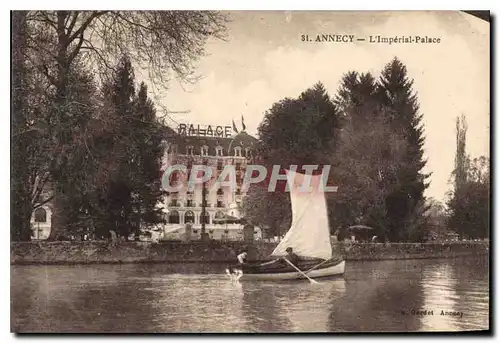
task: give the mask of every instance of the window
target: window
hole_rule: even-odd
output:
[[[208,156],[208,148],[209,150],[208,146],[205,145],[201,147],[201,155],[204,156]]]
[[[248,159],[252,158],[252,150],[250,148],[246,148],[245,150],[246,158]]]
[[[34,211],[34,221],[38,223],[43,223],[47,222],[47,213],[45,209],[40,207]]]
[[[198,230],[193,230],[192,232],[195,234],[199,233],[198,232]]]
[[[176,154],[177,152],[177,145],[173,144],[172,146],[171,144],[168,150],[168,153],[172,154]]]
[[[162,220],[166,223],[170,222],[169,221],[169,215],[166,213],[162,213]]]
[[[194,223],[194,221],[195,217],[193,212],[191,211],[187,211],[184,216],[184,223]]]
[[[225,218],[225,214],[221,211],[217,211],[215,215],[214,219],[223,219]]]
[[[171,211],[170,210],[169,216],[169,220],[168,218],[169,223],[175,224],[179,224],[180,222],[179,218],[180,219],[178,211],[175,210]]]
[[[223,156],[223,148],[221,146],[217,146],[216,149],[216,155],[219,156]]]
[[[234,152],[235,152],[234,156],[239,157],[241,157],[241,147],[238,146],[234,148]]]
[[[217,195],[220,196],[224,195],[224,190],[223,192],[222,188],[219,188],[217,191]]]
[[[187,155],[193,155],[193,146],[188,146],[187,149]]]
[[[189,199],[186,201],[186,207],[193,207],[193,200]]]
[[[241,195],[241,191],[240,188],[237,188],[235,192],[236,195]]]
[[[223,162],[222,161],[218,161],[217,165],[217,169],[218,171],[222,171],[224,168]]]
[[[172,186],[176,186],[178,183],[180,178],[179,176],[179,172],[177,171],[173,171],[170,175],[169,177],[170,181],[170,185]]]
[[[217,200],[217,205],[215,205],[219,208],[223,208],[224,206],[224,202],[221,200]]]

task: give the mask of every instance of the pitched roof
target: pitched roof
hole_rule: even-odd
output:
[[[178,134],[169,138],[174,140],[172,143],[177,145],[177,152],[180,154],[187,154],[187,147],[192,146],[194,150],[194,154],[197,155],[201,153],[201,149],[204,145],[208,147],[208,155],[215,156],[217,147],[220,146],[223,148],[223,155],[227,157],[229,149],[233,150],[236,146],[240,146],[244,152],[245,148],[255,149],[257,143],[257,139],[243,131],[232,137],[221,137],[199,136],[183,136]]]

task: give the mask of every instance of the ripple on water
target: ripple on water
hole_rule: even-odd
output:
[[[13,267],[11,275],[12,324],[16,331],[69,332],[77,330],[88,332],[296,332],[367,331],[468,330],[488,328],[489,288],[487,277],[487,266],[479,264],[462,264],[451,261],[423,261],[405,262],[397,261],[361,263],[348,262],[345,279],[321,280],[319,285],[312,285],[306,281],[284,282],[232,282],[220,271],[221,267],[189,266],[189,271],[184,267],[154,265],[146,266],[83,266],[79,268],[19,268]],[[464,318],[401,316],[401,309],[428,309],[437,311],[445,309],[464,311]]]

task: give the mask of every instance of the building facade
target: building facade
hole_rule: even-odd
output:
[[[174,171],[170,174],[169,183],[173,188],[180,184],[184,186],[179,191],[169,192],[165,198],[163,204],[166,223],[164,229],[164,239],[181,239],[186,233],[186,226],[191,232],[191,239],[200,239],[203,220],[205,224],[205,229],[210,238],[220,240],[243,240],[243,225],[236,223],[227,223],[228,218],[236,219],[241,217],[240,208],[242,200],[245,195],[245,190],[241,188],[247,164],[251,164],[254,158],[257,139],[243,131],[233,136],[216,137],[193,134],[192,135],[182,134],[170,138],[166,145],[166,150],[163,162],[163,171],[169,166],[180,164],[186,166],[187,172]],[[212,169],[211,180],[203,184],[196,184],[193,189],[187,189],[188,177],[194,165],[205,165]],[[234,166],[236,178],[236,187],[221,184],[217,181],[224,168],[229,165]],[[205,217],[202,216],[202,203],[204,188],[206,201]],[[256,239],[262,236],[259,228],[255,228]]]
[[[36,208],[33,212],[31,219],[31,225],[32,231],[31,240],[44,240],[48,238],[50,234],[51,228],[51,224],[52,210],[50,204],[47,204]]]

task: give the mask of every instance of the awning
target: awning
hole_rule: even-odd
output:
[[[213,223],[216,224],[224,224],[239,223],[241,222],[241,218],[238,218],[234,216],[229,215],[225,215],[222,217],[214,218]]]
[[[354,232],[360,232],[374,230],[373,228],[368,226],[362,225],[355,225],[347,228],[347,231]]]

